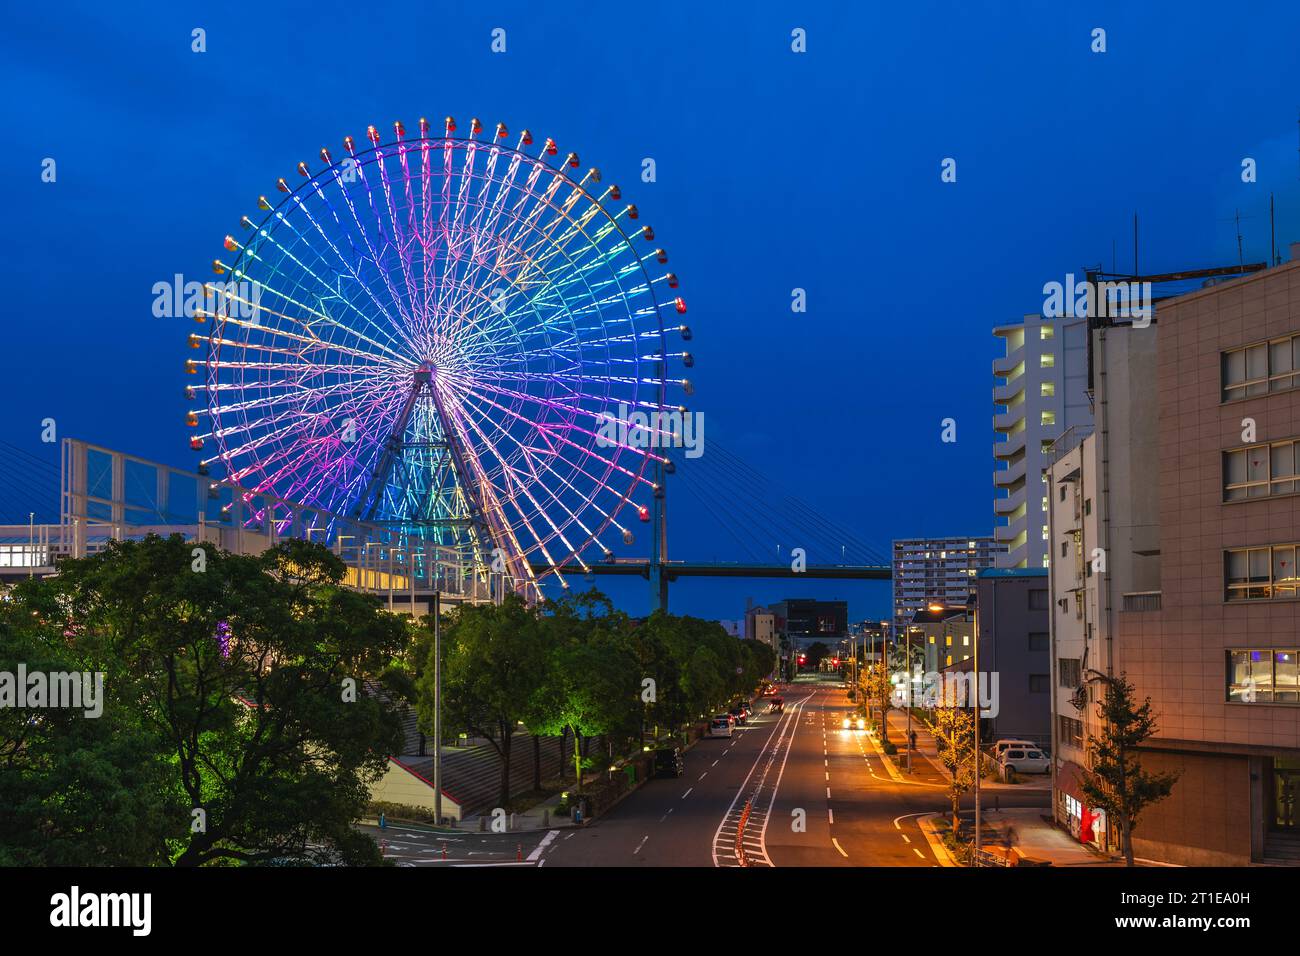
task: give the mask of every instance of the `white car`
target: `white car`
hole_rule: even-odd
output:
[[[1029,740],[1010,738],[1004,738],[996,741],[993,745],[993,754],[995,758],[1000,758],[1003,753],[1010,747],[1014,747],[1022,749],[1042,750],[1041,745]]]
[[[1028,748],[1012,745],[1003,750],[999,757],[1000,764],[1005,770],[1009,769],[1019,773],[1050,773],[1050,759],[1036,748]]]
[[[724,737],[731,738],[733,731],[733,722],[729,715],[720,715],[713,718],[710,723],[708,734],[711,737]]]

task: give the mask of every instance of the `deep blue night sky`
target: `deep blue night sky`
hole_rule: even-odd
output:
[[[991,363],[998,346],[989,329],[1040,307],[1042,284],[1093,263],[1132,265],[1131,214],[1139,212],[1144,271],[1235,263],[1234,209],[1242,210],[1247,261],[1267,259],[1269,191],[1277,194],[1279,246],[1300,238],[1296,52],[1300,6],[1097,3],[759,3],[536,4],[494,3],[10,5],[0,46],[5,92],[0,171],[5,190],[1,440],[57,462],[56,446],[40,444],[40,420],[54,417],[60,432],[189,467],[181,385],[188,320],[153,318],[151,286],[179,272],[201,281],[225,234],[300,161],[373,125],[451,114],[550,135],[623,187],[669,251],[690,305],[697,397],[710,435],[884,553],[895,536],[991,533]],[[796,594],[849,597],[854,617],[888,614],[886,585],[687,583],[674,590],[674,610],[738,618],[747,594],[762,602]],[[670,528],[674,556],[712,558],[719,544],[681,515]],[[958,443],[940,444],[940,419],[958,419]],[[644,611],[647,595],[618,588],[629,611]],[[1258,183],[1240,182],[1242,157],[1258,160]],[[1106,28],[1108,52],[1090,53],[1091,28]],[[791,288],[807,289],[808,312],[791,314]],[[790,52],[792,28],[807,29],[808,53]],[[942,158],[957,158],[958,182],[940,182]],[[658,182],[640,183],[641,159],[657,160]],[[208,52],[191,53],[191,29],[206,28]],[[507,30],[507,53],[490,52],[492,28]],[[57,183],[41,183],[41,160],[57,160]]]

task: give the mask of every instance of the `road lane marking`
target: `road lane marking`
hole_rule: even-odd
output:
[[[914,847],[913,851],[920,859],[924,860],[925,858],[923,854],[922,854],[920,850]]]
[[[841,847],[836,839],[832,837],[832,842],[835,847],[843,857],[847,858],[848,856],[847,852]]]
[[[697,782],[703,780],[707,775],[708,771],[706,771],[700,775]]]
[[[825,780],[828,781],[830,779],[828,770],[827,772],[826,770],[824,773]]]
[[[559,830],[550,830],[542,839],[536,848],[530,854],[527,858],[530,861],[536,861],[546,849],[555,839],[559,835]]]
[[[905,834],[900,834],[902,838],[906,843],[910,844],[911,842],[910,838]]]
[[[646,834],[642,839],[638,845],[633,851],[633,855],[637,855],[648,839],[650,835]]]
[[[688,788],[688,789],[683,795],[681,799],[684,799],[689,796],[692,791],[693,791],[693,786],[692,788]]]
[[[826,790],[826,796],[828,800],[831,799],[831,791],[829,787],[827,787]]]
[[[716,767],[719,761],[718,759],[715,759],[711,765],[711,767]]]
[[[834,825],[833,809],[828,807],[828,819],[830,824]]]

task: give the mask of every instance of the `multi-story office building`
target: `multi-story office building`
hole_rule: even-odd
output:
[[[1133,838],[1138,857],[1196,865],[1300,862],[1300,580],[1295,568],[1300,545],[1300,256],[1298,243],[1289,263],[1162,302],[1154,330],[1103,328],[1094,331],[1094,369],[1098,414],[1096,432],[1057,459],[1051,472],[1053,637],[1056,695],[1055,802],[1057,816],[1084,837],[1114,846],[1114,832],[1087,807],[1076,781],[1087,769],[1087,743],[1097,734],[1096,703],[1105,685],[1096,676],[1126,674],[1140,700],[1150,696],[1158,730],[1138,754],[1145,769],[1179,774],[1171,795],[1144,811]]]
[[[1092,414],[1087,395],[1087,319],[1053,319],[1031,313],[1018,323],[997,327],[993,333],[1003,340],[1005,354],[994,361],[994,486],[995,540],[1007,549],[995,561],[998,568],[1047,567],[1047,511],[1045,478],[1047,449],[1066,429],[1091,425]]]
[[[788,598],[768,606],[776,632],[788,640],[793,650],[806,650],[812,643],[821,642],[834,651],[839,641],[848,636],[848,606],[846,601]]]
[[[946,537],[894,540],[892,563],[894,629],[896,634],[903,634],[901,629],[912,623],[913,615],[933,602],[962,607],[975,589],[975,579],[978,572],[995,564],[995,557],[1006,548],[989,537]]]

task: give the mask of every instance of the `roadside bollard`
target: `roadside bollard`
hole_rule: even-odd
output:
[[[386,818],[385,814],[381,812],[379,819],[378,826],[381,830],[386,829]]]
[[[444,842],[441,849],[441,857],[443,861],[447,861],[447,850],[446,843]]]
[[[517,861],[523,862],[522,848],[522,844],[520,842],[517,846]]]
[[[386,857],[388,844],[386,840],[381,840],[380,846],[381,852],[381,857]]]

